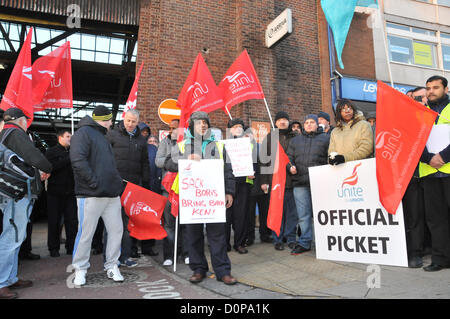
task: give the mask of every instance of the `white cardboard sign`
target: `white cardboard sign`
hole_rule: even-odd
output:
[[[327,165],[309,168],[312,201],[316,251],[316,257],[320,259],[407,267],[407,253],[402,205],[400,204],[395,215],[389,214],[380,204],[376,174],[376,159],[367,159],[366,160],[349,162],[336,166]]]
[[[223,165],[223,160],[217,159],[203,159],[199,161],[187,160],[178,160],[179,174],[179,208],[180,224],[217,223],[226,223],[225,193]]]
[[[230,158],[234,176],[237,177],[250,176],[254,175],[254,174],[251,143],[249,138],[238,138],[234,139],[221,140],[225,145],[228,157]]]

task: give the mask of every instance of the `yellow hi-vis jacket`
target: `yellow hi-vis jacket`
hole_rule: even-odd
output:
[[[419,164],[419,175],[420,177],[424,177],[435,173],[439,171],[448,174],[450,174],[450,162],[445,164],[440,168],[436,169],[425,163],[421,162]],[[450,103],[442,110],[441,115],[439,118],[437,124],[446,124],[450,125],[450,122],[446,119],[450,119]]]

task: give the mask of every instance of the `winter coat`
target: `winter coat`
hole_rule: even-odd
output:
[[[325,165],[328,161],[328,150],[330,137],[327,133],[321,132],[313,132],[309,133],[303,132],[302,134],[298,135],[291,140],[288,147],[287,154],[291,163],[296,166],[297,174],[292,175],[292,183],[294,187],[299,186],[309,186],[310,183],[309,178],[309,173],[308,168],[314,166]]]
[[[179,152],[176,141],[171,139],[170,135],[169,135],[160,142],[162,143],[159,144],[155,159],[155,162],[156,166],[162,170],[162,178],[164,178],[167,172],[168,171],[164,168],[164,164],[167,158],[171,156],[172,149],[174,149],[174,152],[178,153]]]
[[[74,181],[73,172],[70,160],[70,154],[69,150],[62,146],[62,145],[58,143],[52,147],[47,150],[45,155],[48,160],[52,163],[53,169],[50,178],[49,177],[48,182],[47,193],[54,195],[74,195]]]
[[[161,193],[162,170],[155,165],[155,160],[158,149],[159,148],[154,145],[150,144],[147,144],[148,157],[149,161],[149,165],[150,185],[150,190],[157,193]]]
[[[328,150],[328,154],[335,152],[344,156],[346,162],[351,161],[365,159],[372,156],[374,150],[373,133],[371,125],[367,122],[361,112],[358,112],[353,120],[349,121],[348,123],[342,122],[337,123],[336,127],[332,132],[330,136],[330,145]]]
[[[267,184],[271,185],[272,181],[272,176],[274,167],[274,163],[276,156],[276,146],[271,145],[272,136],[274,131],[272,130],[264,139],[261,144],[260,149],[259,156],[260,180],[260,185]],[[285,152],[287,151],[290,142],[297,134],[289,129],[283,130],[275,129],[279,131],[279,141]],[[292,177],[288,172],[286,175],[286,181],[285,188],[292,188]],[[274,150],[272,155],[272,146]],[[267,170],[271,171],[268,174]]]
[[[78,128],[71,139],[70,158],[75,180],[75,195],[78,197],[118,197],[124,189],[122,179],[116,166],[116,163],[111,145],[106,138],[107,129],[103,127],[96,122],[89,116],[85,116],[78,124]]]
[[[106,135],[107,140],[111,143],[118,170],[122,179],[144,187],[148,189],[150,188],[150,172],[146,139],[142,136],[141,136],[139,127],[136,127],[136,130],[130,134],[126,131],[122,120],[116,128],[109,131]]]
[[[38,170],[48,173],[52,173],[52,165],[41,152],[35,147],[33,142],[24,130],[14,123],[6,123],[0,136],[0,140],[7,129],[11,128],[12,132],[8,135],[3,143],[5,146],[22,158],[25,163],[33,167],[35,171],[35,178],[31,186],[31,193],[36,196],[42,191],[43,187]]]

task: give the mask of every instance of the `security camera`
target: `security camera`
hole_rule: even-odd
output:
[[[341,74],[336,70],[334,70],[333,73],[336,77],[341,79],[342,77],[343,79],[343,75]]]

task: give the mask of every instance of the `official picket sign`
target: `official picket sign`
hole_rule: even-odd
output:
[[[395,215],[389,214],[380,204],[376,174],[376,159],[367,159],[360,161],[354,161],[336,166],[327,165],[309,168],[313,212],[316,252],[316,257],[319,259],[399,266],[407,267],[407,253],[402,205],[400,204]]]
[[[252,149],[251,145],[250,138],[238,138],[234,139],[221,140],[225,145],[226,150],[229,157],[230,158],[234,176],[237,177],[250,176],[254,175],[253,163],[252,156]]]
[[[225,192],[223,165],[223,160],[217,159],[204,159],[199,161],[187,160],[178,160],[179,170],[179,208],[180,224],[211,223],[222,223],[226,222]]]

